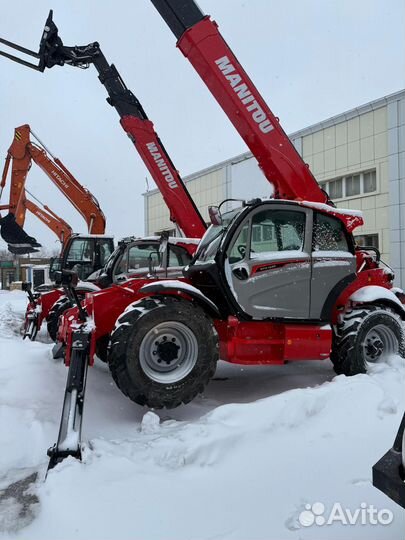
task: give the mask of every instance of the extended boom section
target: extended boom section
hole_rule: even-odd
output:
[[[127,88],[115,66],[108,63],[97,42],[82,46],[69,47],[64,45],[58,34],[58,30],[52,19],[52,10],[47,20],[38,53],[26,49],[9,41],[0,38],[0,43],[38,59],[38,64],[22,61],[17,57],[0,51],[0,54],[39,71],[58,65],[68,64],[75,67],[86,68],[93,63],[98,73],[100,81],[106,89],[108,94],[107,102],[116,109],[121,119],[121,125],[132,141],[158,187],[169,210],[171,220],[176,223],[184,235],[190,238],[201,238],[206,231],[206,224],[189,194],[178,172],[154,129],[153,123],[149,120],[141,104],[132,92]]]
[[[306,200],[323,203],[328,203],[327,194],[320,188],[308,167],[304,162],[255,86],[220,33],[216,22],[203,14],[193,0],[151,0],[178,40],[177,46],[188,59],[218,102],[257,160],[265,176],[274,185],[276,198],[292,200]]]

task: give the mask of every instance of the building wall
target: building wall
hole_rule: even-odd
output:
[[[400,276],[399,284],[405,289],[405,96],[403,92],[399,99],[393,100],[389,103],[387,108],[388,120],[388,166],[390,209],[389,208],[391,252],[390,263],[395,271],[397,276]]]

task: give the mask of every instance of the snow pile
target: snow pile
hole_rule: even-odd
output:
[[[371,485],[371,467],[392,444],[404,407],[405,361],[394,357],[389,363],[375,366],[371,374],[352,377],[334,376],[329,362],[301,362],[282,366],[243,368],[220,363],[216,378],[208,387],[205,396],[173,411],[148,411],[130,402],[117,390],[105,366],[100,364],[90,370],[83,431],[86,444],[83,464],[70,458],[51,472],[46,482],[36,481],[27,492],[23,484],[13,489],[19,495],[3,497],[5,490],[34,471],[43,479],[46,468],[46,450],[56,439],[66,374],[63,365],[51,359],[49,345],[0,337],[0,423],[7,428],[0,430],[0,525],[3,529],[3,539],[46,540],[96,539],[101,540],[176,540],[216,538],[238,540],[348,540],[395,540],[402,537],[405,522],[402,510]],[[391,525],[359,525],[303,526],[298,519],[305,505],[322,502],[328,510],[336,502],[355,511],[363,502],[391,510],[395,516]]]
[[[0,298],[0,337],[9,337],[21,335],[21,330],[23,323],[25,310],[27,303],[27,298],[25,293],[18,292],[8,293],[9,294],[3,292]],[[3,298],[13,298],[13,302],[10,301],[2,302]]]

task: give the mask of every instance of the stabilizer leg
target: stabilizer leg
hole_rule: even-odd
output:
[[[87,374],[88,362],[88,334],[80,332],[76,332],[73,337],[73,345],[64,399],[59,432],[57,443],[47,451],[50,458],[48,467],[48,471],[54,467],[64,459],[69,456],[81,459],[81,433]]]

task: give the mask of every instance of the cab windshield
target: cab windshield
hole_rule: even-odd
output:
[[[214,259],[217,251],[220,245],[225,232],[234,220],[241,212],[244,208],[240,208],[227,212],[222,215],[222,225],[211,225],[206,232],[201,241],[194,259],[194,262],[207,262]]]

